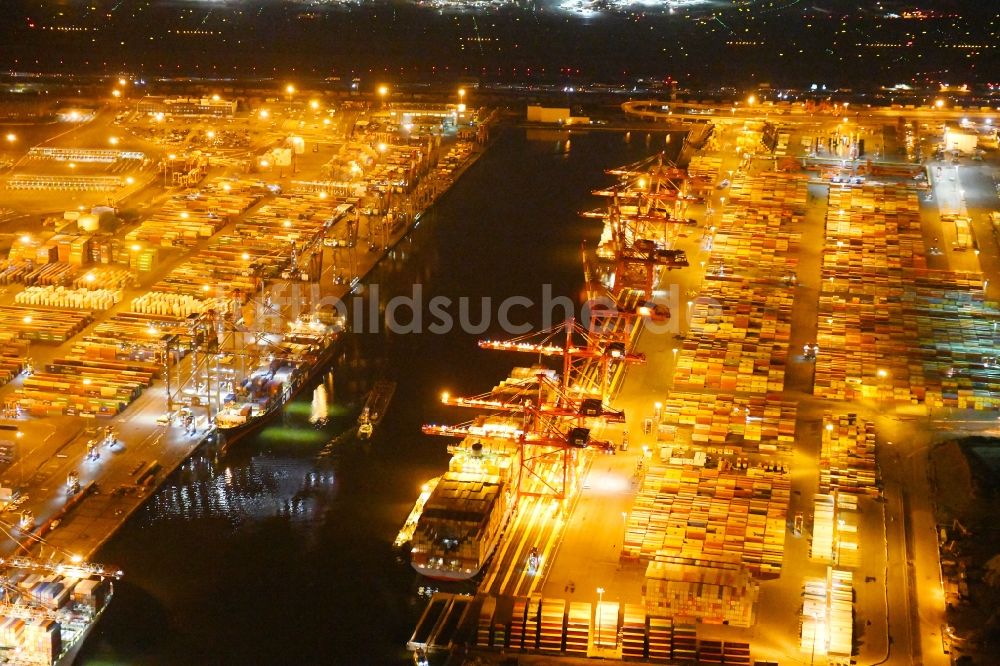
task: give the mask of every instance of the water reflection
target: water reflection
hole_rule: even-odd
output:
[[[312,460],[306,457],[300,458],[263,453],[251,457],[248,461],[235,465],[225,460],[217,462],[207,455],[199,455],[186,462],[153,497],[138,517],[140,524],[149,525],[157,521],[222,518],[235,529],[248,522],[279,516],[294,522],[308,523],[320,517],[321,512],[335,497],[335,472],[331,469],[316,469]]]

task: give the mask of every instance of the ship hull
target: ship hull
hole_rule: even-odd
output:
[[[446,582],[450,582],[465,581],[473,578],[482,570],[481,568],[471,573],[441,570],[434,568],[429,568],[419,565],[413,564],[414,569],[422,576],[429,579]]]

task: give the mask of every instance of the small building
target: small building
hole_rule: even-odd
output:
[[[963,154],[973,154],[978,146],[979,139],[978,135],[972,132],[966,132],[951,128],[947,128],[944,134],[945,149],[949,151],[956,151]]]
[[[571,110],[567,107],[545,107],[538,105],[528,105],[527,110],[527,122],[555,123],[564,124],[569,123],[571,116]]]
[[[216,96],[209,98],[195,98],[179,97],[163,98],[147,96],[139,100],[136,110],[141,113],[154,114],[161,113],[179,116],[196,116],[231,117],[235,115],[238,101],[221,99]]]

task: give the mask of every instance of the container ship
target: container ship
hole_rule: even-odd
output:
[[[311,316],[298,319],[289,324],[289,331],[281,335],[278,341],[267,341],[267,351],[256,360],[254,367],[226,398],[215,419],[216,429],[226,443],[230,444],[261,427],[291,400],[327,365],[334,355],[337,341],[346,326],[343,317],[316,313]]]
[[[469,437],[457,448],[449,464],[449,470],[438,479],[424,505],[413,532],[411,544],[411,565],[425,577],[441,580],[467,580],[477,575],[489,559],[497,545],[516,504],[515,493],[511,477],[511,468],[516,465],[514,452],[508,449],[491,450],[478,438]]]
[[[13,558],[3,563],[8,568],[4,573],[3,600],[0,604],[0,648],[4,653],[2,663],[72,665],[87,637],[99,620],[110,601],[114,590],[111,577],[121,574],[94,575],[95,564],[58,564],[26,558]]]
[[[396,388],[396,382],[385,380],[378,380],[374,385],[358,418],[358,436],[363,439],[369,439],[373,433],[374,428],[384,416]]]
[[[463,429],[470,433],[449,449],[452,455],[447,472],[436,480],[428,497],[417,500],[423,503],[422,511],[415,509],[408,520],[407,531],[411,530],[411,564],[421,574],[429,578],[445,580],[467,580],[478,574],[492,555],[516,506],[517,482],[515,475],[521,464],[521,449],[517,436],[524,426],[521,413],[480,416]],[[547,404],[555,397],[539,379],[543,375],[549,382],[556,379],[555,371],[537,366],[532,368],[517,367],[487,395],[472,401],[461,401],[475,407],[490,408],[498,404],[515,402],[526,399]]]

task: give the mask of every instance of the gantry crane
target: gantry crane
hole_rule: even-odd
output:
[[[594,191],[595,195],[611,197],[606,213],[588,212],[587,217],[602,217],[605,221],[605,231],[597,251],[597,257],[610,265],[613,280],[609,280],[609,290],[616,301],[623,292],[635,290],[647,299],[651,299],[658,269],[670,270],[687,267],[689,263],[684,251],[670,248],[676,236],[676,228],[692,223],[680,215],[678,206],[685,198],[682,193],[683,183],[677,184],[683,173],[673,165],[665,166],[662,153],[634,164],[608,172],[621,177],[621,182],[611,188]]]
[[[0,566],[4,571],[0,576],[0,587],[4,592],[4,600],[0,605],[0,614],[7,616],[30,620],[48,620],[65,621],[64,612],[49,606],[46,602],[29,592],[16,586],[9,578],[7,572],[12,569],[20,569],[80,579],[99,578],[103,579],[107,578],[120,579],[124,574],[119,568],[86,561],[81,557],[60,551],[69,561],[44,560],[26,556],[14,556],[0,559]],[[31,543],[50,545],[38,535],[30,534]],[[13,526],[3,522],[1,530],[10,535]],[[29,547],[27,543],[21,543],[21,549],[25,551]]]
[[[16,556],[0,560],[0,567],[23,569],[51,573],[74,578],[85,578],[94,576],[120,579],[123,574],[122,570],[112,567],[107,567],[102,564],[85,561],[78,557],[74,556],[67,562],[60,562],[41,560],[24,556]]]
[[[456,425],[427,425],[422,429],[425,434],[482,440],[498,440],[517,446],[518,471],[514,486],[518,496],[544,496],[562,500],[572,495],[581,472],[580,451],[589,447],[613,452],[613,443],[591,438],[590,420],[624,422],[624,413],[605,407],[599,400],[568,395],[548,369],[539,367],[533,376],[502,384],[495,391],[470,398],[455,398],[446,393],[441,396],[445,404],[505,413],[500,419],[487,416]],[[514,420],[511,415],[520,415],[520,419]]]
[[[615,365],[622,363],[645,363],[645,355],[629,351],[627,341],[617,334],[611,339],[592,328],[588,331],[571,318],[559,326],[507,340],[481,340],[478,347],[485,349],[530,353],[542,357],[562,356],[562,385],[561,392],[565,395],[576,394],[599,399],[602,405],[608,402],[610,391],[609,380]]]

